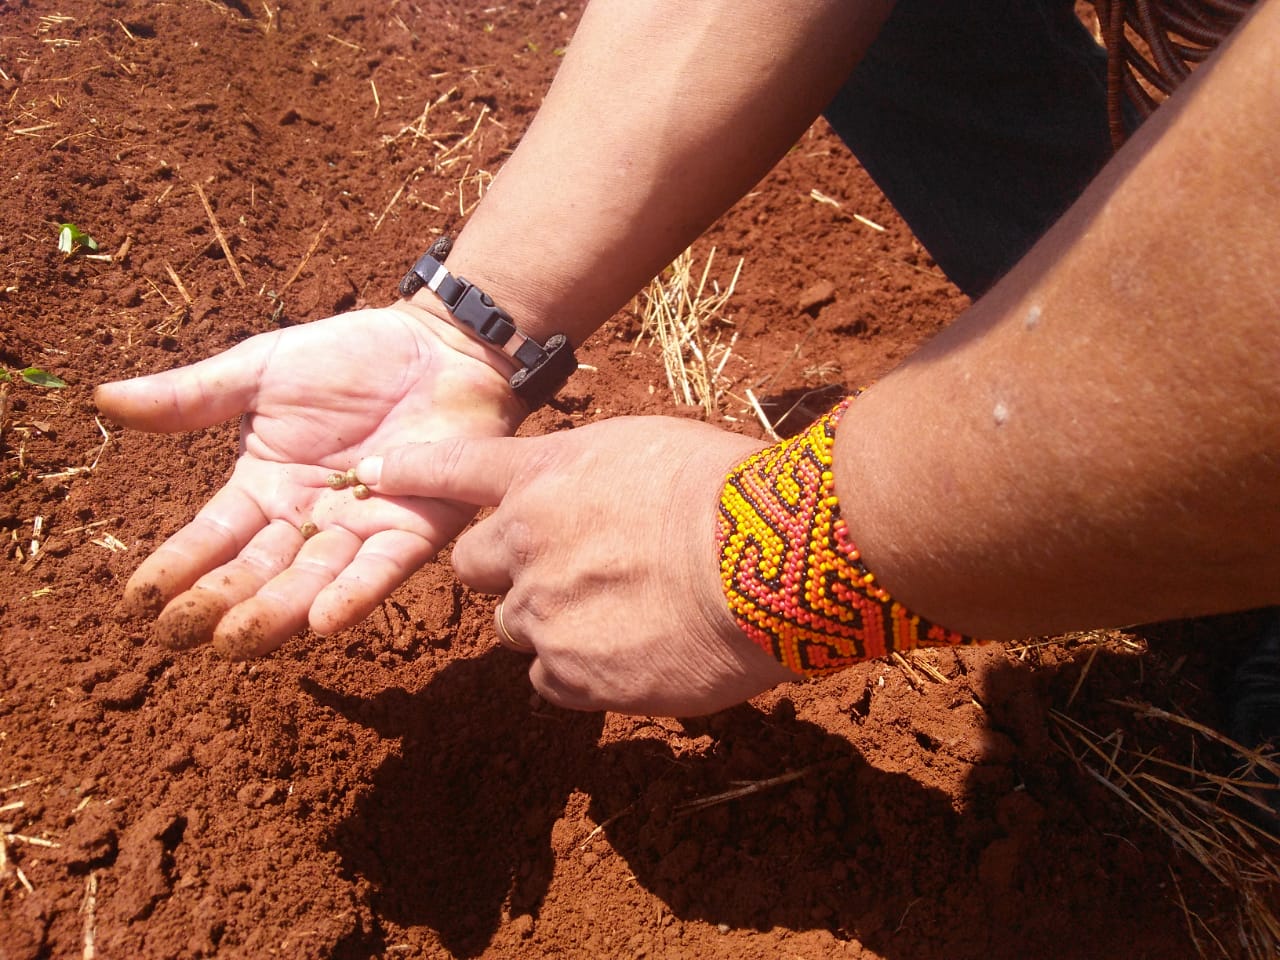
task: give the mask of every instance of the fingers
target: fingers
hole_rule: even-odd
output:
[[[329,584],[321,590],[310,607],[309,621],[313,630],[323,636],[356,624],[363,619],[422,565],[434,557],[438,549],[432,541],[417,534],[399,530],[386,530],[373,535],[364,544],[349,565]]]
[[[192,586],[201,575],[232,560],[268,522],[255,501],[244,491],[236,487],[224,487],[209,501],[192,522],[168,539],[139,566],[126,585],[123,603],[124,612],[129,616],[144,618],[155,616],[178,594]]]
[[[452,551],[451,562],[460,581],[477,592],[502,596],[512,589],[514,572],[520,560],[528,560],[528,556],[520,551],[513,551],[506,538],[519,531],[528,531],[520,520],[509,521],[504,513],[498,512],[478,524],[457,540]]]
[[[276,521],[266,527],[246,545],[237,558],[200,578],[192,587],[174,598],[155,621],[154,634],[160,643],[172,649],[185,649],[211,641],[218,623],[233,606],[252,596],[268,581],[289,565],[303,543],[302,534],[288,523]]]
[[[170,432],[199,429],[237,416],[249,409],[258,385],[262,365],[270,350],[274,333],[249,339],[222,353],[188,366],[140,378],[103,384],[95,389],[94,400],[101,412],[125,426],[155,432]]]
[[[536,655],[536,649],[533,643],[519,637],[506,626],[504,612],[504,606],[505,600],[499,600],[495,607],[494,613],[495,629],[499,643],[513,651],[526,654]]]
[[[528,439],[487,438],[453,438],[433,443],[408,445],[393,449],[382,455],[364,458],[356,468],[357,474],[366,485],[380,494],[439,498],[460,501],[478,506],[491,506],[499,503],[536,442]]]
[[[360,479],[378,494],[441,498],[479,506],[498,505],[507,494],[519,470],[538,469],[529,459],[538,448],[536,440],[508,438],[454,438],[433,443],[403,446],[361,461],[355,470]],[[532,560],[534,534],[514,511],[498,512],[462,536],[455,545],[451,562],[461,581],[481,593],[504,594],[511,588],[512,570]]]
[[[364,542],[348,531],[338,528],[320,532],[304,543],[301,533],[285,522],[273,523],[258,535],[237,558],[206,575],[167,604],[156,623],[155,636],[164,646],[182,650],[212,640],[217,651],[237,660],[269,654],[310,623],[319,634],[328,634],[358,623],[437,551],[432,542],[416,534],[397,530],[381,531]]]
[[[547,702],[563,709],[583,711],[593,711],[606,709],[608,705],[597,696],[593,696],[590,690],[585,686],[568,682],[558,673],[550,669],[544,658],[536,658],[530,665],[529,674],[530,682],[536,692]]]
[[[319,532],[304,543],[292,563],[260,587],[255,594],[237,604],[224,614],[214,630],[213,645],[220,653],[234,660],[262,656],[273,651],[305,627],[312,602],[350,563],[360,549],[361,539],[346,529],[335,528]]]
[[[137,617],[159,616],[153,631],[160,644],[180,650],[211,641],[220,652],[238,659],[272,652],[310,623],[319,634],[331,633],[357,623],[463,528],[474,512],[469,506],[436,501],[428,503],[379,497],[344,519],[336,514],[346,503],[316,505],[310,515],[325,528],[308,540],[290,523],[281,519],[270,523],[242,485],[221,490],[190,525],[175,534],[138,568],[126,589],[125,612]]]

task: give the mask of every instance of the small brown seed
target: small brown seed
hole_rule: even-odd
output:
[[[356,473],[356,469],[353,467],[346,471],[345,475],[345,479],[348,486],[354,486],[360,483]]]
[[[332,473],[326,479],[326,485],[332,489],[337,490],[345,489],[349,484],[347,475],[343,473]]]
[[[361,483],[356,483],[352,488],[352,493],[355,498],[363,500],[369,498],[372,494],[368,486]]]
[[[300,526],[300,531],[305,540],[313,536],[318,532],[318,528],[317,524],[311,521],[306,521]]]

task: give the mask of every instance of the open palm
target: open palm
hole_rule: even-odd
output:
[[[325,479],[355,465],[361,457],[396,445],[455,436],[498,436],[513,433],[523,412],[499,373],[478,357],[475,346],[446,322],[398,307],[359,311],[259,336],[197,364],[156,375],[100,386],[95,397],[102,412],[128,427],[167,432],[198,429],[242,414],[239,456],[230,479],[190,522],[143,562],[126,586],[125,605],[134,615],[159,615],[156,630],[161,641],[180,648],[212,640],[219,649],[234,656],[258,655],[273,649],[308,623],[324,634],[357,622],[464,527],[474,510],[451,502],[408,497],[357,499],[350,490],[332,490]],[[303,525],[314,525],[314,536],[304,538]]]

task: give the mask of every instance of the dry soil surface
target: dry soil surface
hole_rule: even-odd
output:
[[[1113,701],[1126,696],[1213,723],[1212,671],[1198,625],[924,654],[778,690],[745,706],[697,721],[563,713],[531,696],[524,659],[495,647],[490,599],[460,589],[444,561],[425,568],[360,626],[327,641],[304,634],[267,660],[232,664],[204,650],[170,653],[115,611],[124,580],[148,552],[187,521],[232,469],[235,423],[190,435],[146,436],[94,418],[93,385],[198,359],[260,332],[390,300],[397,278],[431,238],[462,221],[527,125],[570,39],[580,6],[527,0],[499,5],[359,0],[52,3],[32,0],[0,8],[3,189],[0,193],[0,365],[45,368],[68,381],[65,390],[10,384],[0,442],[0,957],[166,957],[967,958],[1187,958],[1214,933],[1234,953],[1239,894],[1218,883],[1097,776],[1109,757],[1212,761],[1211,744]],[[771,418],[799,426],[849,386],[874,381],[966,306],[831,133],[819,124],[695,249],[722,285],[743,258],[737,290],[707,341],[733,342],[713,422],[760,437],[749,388]],[[585,348],[560,410],[543,410],[525,429],[548,432],[620,414],[675,412],[657,349],[637,341],[638,318],[623,311]],[[71,221],[92,235],[112,262],[58,253],[57,224]],[[226,258],[196,188],[202,187],[244,282]],[[750,791],[700,808],[685,805],[747,785]]]

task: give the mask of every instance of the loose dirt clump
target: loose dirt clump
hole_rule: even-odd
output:
[[[119,607],[127,575],[223,483],[233,464],[236,424],[180,436],[140,435],[94,419],[93,385],[196,360],[264,331],[390,300],[407,263],[469,213],[529,122],[571,36],[581,5],[216,2],[169,4],[124,0],[60,7],[37,0],[6,7],[0,46],[6,189],[0,198],[0,367],[41,367],[68,381],[62,390],[13,381],[0,421],[0,957],[319,957],[1028,958],[1243,956],[1240,889],[1220,882],[1121,795],[1112,771],[1079,741],[1085,730],[1106,752],[1208,764],[1226,760],[1210,747],[1190,758],[1187,732],[1116,702],[1132,699],[1213,723],[1213,669],[1204,632],[1101,634],[868,663],[822,683],[796,684],[712,717],[686,721],[559,712],[531,696],[524,659],[496,647],[490,599],[463,592],[444,563],[430,565],[358,627],[326,640],[304,634],[267,659],[234,663],[206,649],[166,650],[150,634],[155,597]],[[844,389],[879,377],[967,305],[821,123],[696,249],[742,271],[708,341],[733,346],[716,371],[712,421],[758,436],[812,419]],[[615,316],[587,347],[560,408],[541,411],[526,429],[545,432],[616,415],[673,412],[660,350],[644,342],[639,309]],[[60,223],[73,223],[97,240],[100,258],[57,250]],[[1212,624],[1214,644],[1242,629],[1237,618]]]

